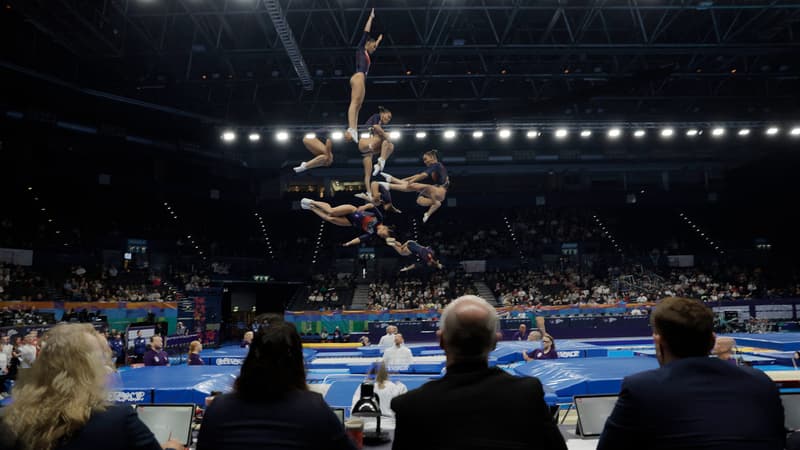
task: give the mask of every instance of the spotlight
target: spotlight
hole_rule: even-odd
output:
[[[456,131],[454,130],[446,130],[444,133],[444,138],[447,139],[454,139],[456,136]]]
[[[696,129],[690,129],[686,131],[686,136],[690,137],[694,137],[698,135],[699,131]]]
[[[766,130],[766,134],[770,136],[774,136],[775,135],[779,132],[779,128],[777,127],[770,127]]]
[[[280,131],[276,133],[276,139],[281,142],[284,142],[288,140],[289,138],[289,133],[286,131]]]
[[[712,136],[716,137],[720,137],[724,135],[725,131],[725,129],[720,127],[716,128],[715,127],[712,131]]]
[[[303,137],[306,139],[314,139],[316,138],[316,134],[314,133],[308,133]]]
[[[360,136],[362,139],[366,139],[370,137],[370,134],[367,132],[363,133],[362,132]]]
[[[646,134],[645,130],[640,129],[638,130],[637,130],[633,133],[634,137],[639,138],[641,138],[645,136]]]
[[[620,129],[618,128],[613,128],[608,131],[608,137],[612,139],[615,139],[620,137],[622,133]]]
[[[590,137],[592,133],[591,130],[583,130],[580,132],[580,136],[584,138],[586,138]]]
[[[415,137],[418,139],[422,139],[426,138],[427,134],[426,132],[422,131],[418,132],[416,132]]]
[[[250,133],[248,137],[249,141],[252,142],[256,142],[260,141],[260,134],[258,133]]]
[[[27,189],[28,191],[32,191],[33,189],[33,188],[29,186]]]
[[[555,137],[561,139],[566,138],[568,134],[568,131],[565,129],[557,129],[555,133]]]
[[[511,130],[507,129],[501,129],[499,132],[499,137],[503,139],[507,139],[510,138],[511,134]]]
[[[666,128],[661,130],[661,136],[665,138],[669,138],[673,136],[674,132],[674,129],[672,128]]]
[[[224,131],[221,137],[224,142],[232,142],[236,140],[236,134],[232,131]]]
[[[343,137],[343,133],[338,131],[331,133],[331,139],[335,141],[338,141],[342,139]]]
[[[481,131],[474,131],[472,134],[473,138],[479,139],[483,137],[484,133]]]
[[[390,139],[394,140],[398,140],[402,137],[402,133],[399,131],[392,131],[389,133]]]
[[[800,136],[800,127],[796,127],[791,129],[790,134],[792,136]]]
[[[526,136],[528,138],[537,138],[539,135],[540,137],[540,132],[539,132],[535,130],[529,130],[531,131],[527,131]]]
[[[737,134],[740,136],[747,136],[750,134],[750,130],[748,129],[740,129]]]

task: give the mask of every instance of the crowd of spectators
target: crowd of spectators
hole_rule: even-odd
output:
[[[352,300],[352,295],[354,288],[354,280],[352,274],[343,274],[329,273],[327,274],[319,274],[314,277],[309,287],[308,294],[304,302],[299,302],[292,306],[296,309],[336,309],[348,306]]]
[[[463,295],[478,293],[471,278],[467,276],[456,276],[443,272],[437,272],[428,278],[409,276],[404,276],[393,279],[379,280],[369,284],[368,308],[377,310],[384,309],[402,309],[441,308],[447,304],[453,299]]]

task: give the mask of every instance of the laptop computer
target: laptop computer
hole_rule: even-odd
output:
[[[136,411],[139,418],[153,433],[159,443],[163,443],[171,439],[178,441],[187,447],[191,442],[191,433],[195,410],[195,404],[155,404],[151,405],[138,405]]]
[[[585,437],[599,436],[603,430],[607,419],[610,415],[617,401],[618,395],[583,395],[573,397],[578,417],[576,434]]]
[[[343,408],[331,408],[331,409],[336,416],[338,420],[339,420],[341,424],[344,424],[345,418],[345,409]]]

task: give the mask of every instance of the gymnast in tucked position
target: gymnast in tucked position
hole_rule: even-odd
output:
[[[383,126],[388,124],[392,119],[392,114],[389,109],[379,106],[378,108],[379,112],[371,116],[364,124],[369,127],[369,136],[358,140],[358,147],[362,157],[364,172],[364,183],[367,195],[370,194],[369,186],[370,186],[371,177],[376,175],[384,169],[387,158],[394,152],[394,146],[389,140],[389,133],[384,130]],[[373,156],[378,156],[377,163],[373,164]]]
[[[423,158],[426,168],[423,172],[403,179],[399,179],[383,172],[382,175],[390,185],[390,189],[402,192],[418,192],[417,204],[424,207],[428,207],[428,209],[423,215],[423,223],[427,222],[430,218],[441,206],[446,197],[450,184],[450,180],[446,168],[439,160],[439,155],[437,150],[430,150],[424,153]]]
[[[371,63],[371,54],[375,52],[384,35],[379,35],[376,39],[370,36],[372,22],[375,16],[374,8],[373,8],[366,23],[363,35],[358,45],[356,52],[356,72],[350,77],[351,95],[351,99],[348,111],[348,128],[345,134],[346,139],[358,143],[358,133],[356,128],[358,123],[358,116],[365,97],[365,89],[366,79]]]
[[[443,265],[435,258],[435,253],[431,247],[427,247],[420,244],[413,240],[409,240],[402,244],[398,242],[393,238],[387,238],[386,243],[397,251],[398,254],[405,256],[415,255],[420,261],[402,268],[401,272],[409,271],[415,269],[421,269],[426,267],[436,269],[442,269]]]
[[[370,189],[368,194],[362,193],[355,194],[355,197],[365,200],[367,203],[371,203],[377,206],[383,206],[384,210],[385,211],[399,214],[403,212],[394,206],[388,182],[382,182],[372,181],[370,185]]]
[[[360,207],[346,204],[333,207],[326,202],[316,201],[306,198],[301,199],[301,208],[312,211],[324,220],[335,225],[345,227],[353,227],[359,229],[363,234],[343,244],[345,247],[359,244],[376,235],[384,239],[392,238],[392,229],[383,223],[383,216],[379,209],[370,203],[364,205]]]
[[[313,133],[313,135],[308,135],[304,137],[302,142],[305,146],[312,154],[314,156],[311,160],[303,162],[300,165],[293,168],[296,174],[321,166],[329,166],[333,163],[332,143],[331,139],[327,138],[323,141],[319,134]]]

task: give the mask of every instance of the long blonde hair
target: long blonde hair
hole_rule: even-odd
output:
[[[189,352],[187,353],[191,354],[194,353],[199,354],[201,345],[201,343],[199,340],[195,340],[190,342],[189,347]]]
[[[107,405],[106,381],[110,369],[111,353],[105,338],[100,335],[88,324],[58,324],[46,334],[46,342],[32,368],[20,373],[20,378],[14,389],[13,401],[3,419],[23,450],[50,450],[85,425],[93,412],[105,409]]]

